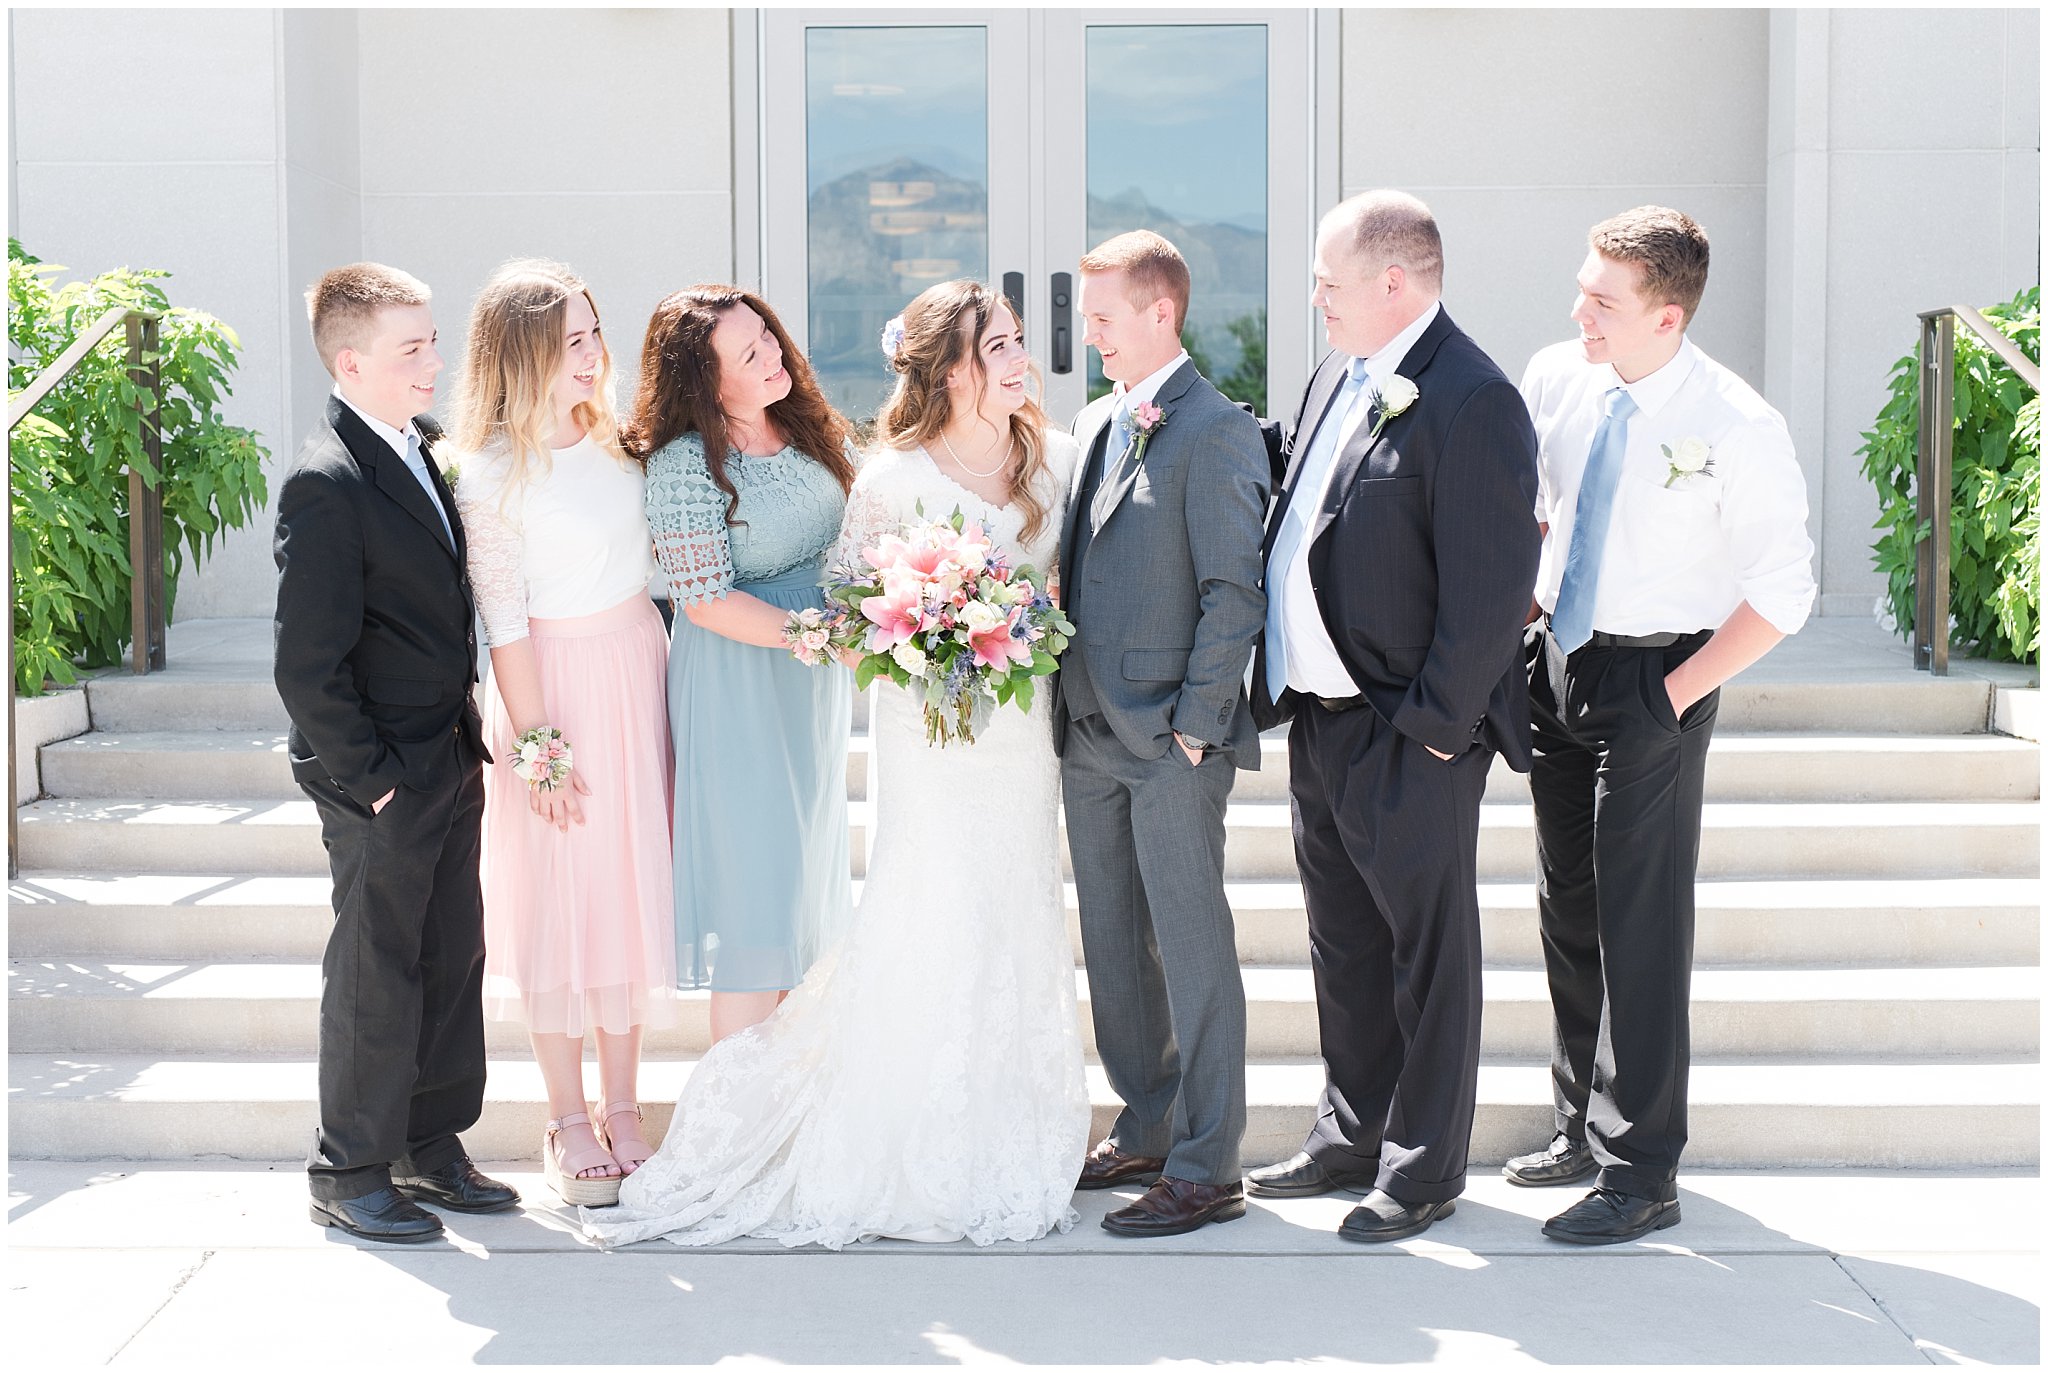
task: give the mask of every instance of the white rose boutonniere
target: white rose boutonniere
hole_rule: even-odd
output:
[[[1664,485],[1667,489],[1682,479],[1700,475],[1713,476],[1712,450],[1704,440],[1698,437],[1689,437],[1679,441],[1676,445],[1659,445],[1668,463],[1667,478]]]
[[[1379,414],[1368,439],[1376,438],[1387,422],[1408,410],[1419,397],[1419,389],[1412,379],[1396,374],[1388,379],[1379,389],[1375,399]]]

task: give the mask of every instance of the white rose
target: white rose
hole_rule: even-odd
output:
[[[891,658],[914,677],[922,677],[929,662],[925,652],[912,643],[904,642],[892,647]]]
[[[967,604],[960,613],[959,620],[972,632],[986,632],[1006,623],[1009,617],[1008,611],[981,601],[974,601]]]
[[[1400,415],[1419,398],[1419,389],[1413,380],[1397,374],[1387,379],[1380,389],[1380,403],[1383,414],[1389,418]]]
[[[1710,460],[1711,448],[1702,438],[1690,437],[1681,441],[1668,451],[1671,466],[1680,473],[1695,474],[1705,470]]]

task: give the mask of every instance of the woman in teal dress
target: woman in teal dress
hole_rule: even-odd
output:
[[[851,903],[844,768],[852,705],[848,673],[807,667],[794,660],[782,636],[790,612],[825,605],[820,585],[854,475],[848,424],[825,400],[808,365],[765,302],[734,286],[700,285],[670,294],[656,307],[644,342],[639,399],[622,437],[646,466],[646,514],[676,610],[668,661],[669,710],[676,768],[673,821],[678,981],[683,988],[710,987],[713,1041],[767,1018],[841,925]]]

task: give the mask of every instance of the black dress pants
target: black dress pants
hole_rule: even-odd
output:
[[[1290,788],[1295,849],[1306,898],[1326,1086],[1304,1150],[1328,1169],[1375,1174],[1377,1187],[1410,1206],[1447,1200],[1462,1194],[1475,1107],[1483,996],[1476,867],[1480,804],[1494,751],[1478,745],[1448,763],[1387,724],[1369,706],[1334,712],[1306,699],[1300,705],[1289,734]]]
[[[403,785],[375,816],[326,779],[301,783],[317,806],[334,882],[335,923],[324,955],[319,1030],[319,1125],[307,1166],[312,1194],[329,1200],[363,1196],[387,1184],[395,1166],[401,1176],[429,1172],[464,1153],[458,1134],[479,1120],[484,1095],[485,1053],[481,998],[483,939],[479,868],[483,790],[480,768],[465,755],[460,766],[442,767],[440,781],[425,791]]]
[[[1534,755],[1531,779],[1539,854],[1538,911],[1554,1017],[1552,1075],[1558,1131],[1589,1141],[1600,1170],[1598,1185],[1650,1200],[1675,1199],[1677,1163],[1686,1141],[1690,986],[1705,763],[1718,709],[1718,690],[1675,718],[1663,679],[1711,637],[1704,630],[1663,648],[1585,646],[1566,657],[1547,631],[1530,681]]]

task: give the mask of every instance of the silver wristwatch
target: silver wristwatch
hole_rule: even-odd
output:
[[[1209,742],[1183,732],[1179,736],[1184,747],[1199,752],[1206,752],[1214,746]]]

